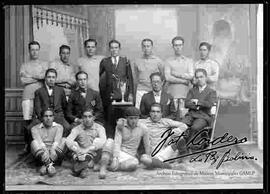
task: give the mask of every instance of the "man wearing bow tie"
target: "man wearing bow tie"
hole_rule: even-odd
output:
[[[82,115],[83,111],[85,108],[89,108],[93,110],[95,117],[95,122],[104,125],[104,121],[103,112],[102,102],[100,96],[98,92],[90,88],[87,88],[88,79],[88,75],[85,71],[80,71],[75,75],[77,83],[79,87],[75,90],[72,91],[69,99],[68,102],[66,115],[69,122],[72,123],[72,126],[76,126],[82,122]]]
[[[145,118],[149,117],[149,114],[151,109],[151,105],[154,103],[160,103],[162,107],[162,117],[170,118],[171,119],[175,119],[176,117],[176,111],[173,99],[173,97],[169,94],[162,90],[162,87],[164,82],[163,77],[159,72],[155,72],[150,75],[150,79],[152,87],[152,91],[149,92],[143,95],[142,99],[140,104],[141,118]]]
[[[67,104],[65,93],[62,87],[59,87],[55,85],[55,84],[57,77],[57,71],[54,69],[50,68],[46,71],[45,76],[45,82],[44,86],[36,90],[35,94],[34,103],[34,107],[35,115],[36,117],[28,127],[29,132],[30,131],[32,127],[41,122],[42,120],[42,111],[43,111],[49,108],[53,110],[54,112],[54,121],[57,123],[61,124],[64,128],[64,136],[67,136],[69,133],[70,127],[69,123],[65,120],[64,115]]]
[[[103,59],[100,64],[100,69],[99,73],[100,79],[99,86],[100,90],[100,94],[102,99],[106,123],[106,132],[108,137],[113,138],[116,124],[116,120],[118,116],[117,110],[113,110],[112,102],[113,100],[120,101],[122,97],[121,92],[119,85],[120,81],[126,82],[126,91],[124,97],[126,102],[127,101],[133,102],[133,80],[131,68],[129,60],[125,57],[118,56],[121,46],[120,42],[116,40],[109,41],[109,45],[111,56]]]

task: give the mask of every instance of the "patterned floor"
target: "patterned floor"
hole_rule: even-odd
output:
[[[135,172],[108,172],[107,177],[105,180],[98,179],[98,172],[90,171],[88,178],[83,179],[73,176],[71,172],[71,163],[68,161],[64,161],[61,167],[56,167],[57,175],[53,177],[44,176],[40,176],[31,162],[25,162],[13,165],[10,167],[6,167],[6,172],[5,181],[6,185],[38,185],[42,184],[49,185],[59,185],[63,186],[78,185],[92,185],[96,186],[103,185],[153,185],[166,184],[170,185],[197,184],[225,184],[229,183],[233,184],[254,183],[263,183],[263,178],[262,171],[256,168],[247,160],[240,160],[223,163],[217,171],[216,167],[216,163],[211,166],[211,162],[190,162],[190,158],[186,158],[183,163],[173,163],[173,169],[169,170],[158,169],[152,170],[146,170],[142,164],[140,166]],[[218,151],[219,155],[221,155],[228,150],[228,148]],[[234,147],[232,147],[232,155],[239,151]]]

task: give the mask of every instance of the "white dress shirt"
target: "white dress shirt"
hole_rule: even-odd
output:
[[[160,103],[161,97],[161,91],[157,92],[153,91],[154,96],[155,100],[156,103]]]
[[[45,82],[45,85],[47,89],[49,96],[51,96],[53,91],[52,87],[51,89]]]
[[[119,56],[113,57],[112,55],[111,59],[113,64],[117,66],[115,67],[117,67],[119,60]],[[115,62],[115,60],[116,60],[116,61]]]

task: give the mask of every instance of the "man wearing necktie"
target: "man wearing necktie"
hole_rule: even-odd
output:
[[[113,110],[112,102],[113,100],[117,101],[121,101],[122,97],[121,92],[119,85],[120,81],[126,82],[126,91],[124,97],[126,102],[127,101],[133,102],[133,93],[134,95],[133,86],[133,80],[131,68],[129,60],[125,57],[118,56],[121,46],[120,42],[116,40],[109,41],[109,47],[111,54],[111,56],[103,59],[100,64],[100,69],[99,73],[100,79],[99,85],[100,93],[102,99],[105,116],[106,124],[106,130],[107,136],[113,138],[114,136],[114,132],[116,124],[116,120],[118,116],[117,110]]]
[[[70,127],[69,123],[65,120],[64,115],[67,104],[65,93],[63,88],[55,85],[55,82],[57,78],[57,71],[54,69],[50,68],[46,71],[45,76],[45,82],[44,86],[35,91],[34,106],[34,108],[35,118],[28,127],[27,126],[29,132],[30,131],[32,127],[42,122],[42,111],[46,110],[49,108],[53,110],[54,112],[54,121],[57,123],[61,124],[64,128],[64,136],[67,136],[69,133]]]
[[[149,117],[150,109],[151,111],[151,106],[153,103],[157,103],[161,104],[162,110],[162,117],[170,118],[171,119],[175,119],[176,115],[176,111],[173,99],[173,97],[169,94],[162,90],[162,87],[164,83],[163,77],[159,72],[155,72],[150,75],[150,79],[152,87],[152,91],[148,92],[149,93],[144,94],[141,100],[140,107],[141,114],[141,118],[145,118]]]
[[[104,125],[105,120],[104,122],[103,109],[102,102],[100,96],[98,92],[92,89],[87,87],[88,79],[88,75],[87,73],[83,71],[79,71],[75,76],[77,83],[79,87],[71,92],[70,98],[69,98],[66,112],[67,120],[71,123],[72,127],[76,126],[81,123],[82,123],[82,115],[84,110],[88,108],[93,109],[93,111],[95,118],[95,122],[100,123],[98,124]]]
[[[192,138],[201,130],[205,127],[211,124],[211,115],[210,111],[212,106],[213,106],[217,99],[216,91],[210,88],[211,87],[207,85],[207,71],[204,69],[200,68],[195,70],[195,77],[197,84],[191,89],[189,91],[186,98],[185,103],[185,108],[187,108],[190,110],[188,112],[182,120],[182,121],[190,127],[187,140],[188,141]],[[193,146],[191,147],[191,151],[198,149],[201,149],[203,145],[199,146]]]

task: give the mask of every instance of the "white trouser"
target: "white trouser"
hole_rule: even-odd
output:
[[[121,163],[124,162],[128,160],[133,160],[139,163],[138,160],[138,159],[131,155],[125,152],[121,151],[120,151],[118,160],[120,164]]]
[[[136,100],[135,107],[139,109],[140,109],[140,103],[143,95],[149,91],[141,90],[137,90],[136,95]]]
[[[163,162],[164,160],[171,159],[175,157],[177,157],[178,153],[178,150],[174,151],[171,146],[167,146],[167,147],[158,152],[154,157],[155,158],[156,158]]]
[[[32,119],[33,111],[33,105],[34,107],[33,102],[33,100],[31,99],[27,99],[22,101],[22,106],[23,116],[24,120],[30,120]]]

